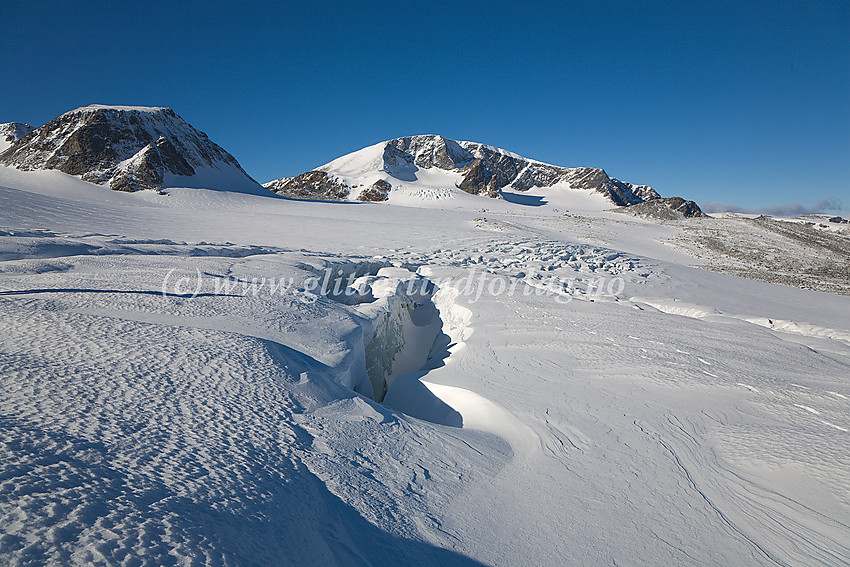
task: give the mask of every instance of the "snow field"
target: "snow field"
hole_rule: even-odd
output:
[[[306,203],[195,189],[173,189],[168,196],[102,193],[66,176],[0,171],[0,492],[0,562],[88,564],[497,565],[850,565],[850,421],[850,348],[845,337],[850,310],[847,297],[772,285],[689,268],[689,259],[659,242],[681,229],[603,213],[570,213],[509,203],[468,205],[459,198],[439,207]],[[470,273],[519,282],[515,293],[464,293]],[[359,292],[308,295],[309,282],[329,269]],[[384,404],[377,403],[365,350],[377,336],[374,357],[388,386]],[[285,293],[250,289],[261,278],[293,281]],[[199,294],[176,292],[176,281],[201,276]],[[624,284],[619,293],[594,293],[600,278]],[[571,288],[543,289],[552,276],[575,282]]]

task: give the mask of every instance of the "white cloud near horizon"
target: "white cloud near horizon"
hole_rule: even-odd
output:
[[[701,207],[706,213],[727,212],[754,214],[761,214],[773,216],[784,216],[789,217],[811,214],[837,212],[846,210],[841,200],[834,196],[830,196],[822,199],[814,205],[810,206],[805,206],[798,203],[794,203],[786,205],[772,205],[764,207],[750,208],[719,202],[711,202]]]

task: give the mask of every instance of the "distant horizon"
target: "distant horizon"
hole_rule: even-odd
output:
[[[10,78],[0,93],[0,122],[26,122],[36,127],[65,112],[85,105],[111,103],[168,106],[234,156],[251,176],[261,182],[297,175],[364,147],[397,137],[427,133],[492,145],[535,160],[570,167],[599,167],[616,179],[653,186],[660,194],[750,210],[771,209],[845,211],[850,203],[850,44],[850,4],[700,3],[675,8],[546,3],[524,6],[493,4],[484,9],[450,2],[418,6],[389,3],[260,6],[252,3],[198,9],[159,1],[143,9],[125,2],[88,2],[83,8],[35,2],[0,9],[0,46],[4,76]],[[91,12],[110,24],[91,30]]]

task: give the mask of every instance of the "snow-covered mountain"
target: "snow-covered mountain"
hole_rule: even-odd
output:
[[[458,194],[433,208],[296,201],[221,191],[173,191],[170,197],[107,190],[55,171],[24,171],[0,166],[0,534],[0,565],[215,565],[431,567],[631,565],[635,566],[850,566],[850,296],[784,287],[770,281],[850,294],[850,227],[735,216],[703,217],[659,225],[616,212],[539,207],[533,211],[510,200]],[[724,274],[691,268],[695,262]]]
[[[316,169],[291,178],[279,178],[263,185],[278,194],[298,198],[337,200],[383,201],[389,198],[394,188],[411,187],[448,192],[458,189],[470,194],[496,198],[502,196],[504,191],[526,192],[534,188],[556,188],[598,191],[614,205],[627,206],[659,199],[660,195],[652,187],[624,182],[610,177],[603,169],[584,167],[561,167],[525,158],[509,151],[476,142],[456,141],[437,135],[416,135],[382,142],[341,157]],[[694,202],[678,211],[685,216],[698,216],[702,214]]]
[[[170,108],[90,105],[67,112],[36,129],[25,138],[18,135],[27,128],[13,127],[13,144],[0,154],[0,164],[24,170],[55,169],[95,184],[105,184],[120,191],[159,190],[165,187],[196,187],[262,194],[263,190],[241,167],[235,158],[185,121]]]
[[[5,151],[14,143],[31,133],[35,129],[27,123],[11,122],[9,123],[0,123],[0,152]]]
[[[788,220],[727,214],[657,224],[629,215],[665,202],[660,197],[616,210],[602,192],[556,184],[549,188],[501,189],[505,199],[488,199],[462,191],[464,153],[447,143],[417,150],[380,147],[371,155],[377,165],[342,159],[312,177],[353,195],[389,193],[389,204],[317,203],[224,191],[115,192],[54,170],[0,170],[0,565],[219,565],[424,567],[658,565],[850,566],[850,225],[820,216]],[[416,191],[452,197],[426,204]],[[508,169],[514,155],[488,157]],[[669,197],[667,211],[686,205]]]

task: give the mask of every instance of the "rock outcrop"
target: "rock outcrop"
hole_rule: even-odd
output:
[[[358,197],[359,201],[379,202],[388,200],[391,186],[387,181],[380,179],[362,191]]]
[[[702,217],[706,216],[697,204],[693,201],[684,199],[680,197],[657,198],[634,204],[622,210],[633,214],[661,220],[678,220],[684,218]]]
[[[0,154],[14,143],[30,134],[35,129],[28,124],[19,122],[11,122],[7,123],[0,123]]]
[[[313,170],[291,178],[283,178],[263,185],[268,189],[282,196],[304,199],[333,200],[331,201],[345,200],[350,192],[350,188],[344,184],[335,180],[327,173],[323,171]]]
[[[19,122],[0,123],[0,139],[9,142],[14,143],[30,134],[35,129],[28,124]]]
[[[440,170],[454,175],[453,186],[469,194],[500,198],[503,189],[520,192],[559,185],[569,189],[592,190],[603,194],[612,204],[625,207],[661,198],[652,187],[624,182],[611,177],[603,169],[584,167],[560,167],[525,158],[511,152],[476,142],[456,141],[438,135],[421,135],[393,139],[342,157],[312,171],[293,178],[283,178],[267,183],[265,187],[279,194],[297,198],[376,200],[383,195],[383,188],[375,188],[375,177],[392,187],[418,183],[423,171]],[[693,217],[693,209],[682,212]]]
[[[65,113],[21,138],[0,154],[0,164],[24,170],[55,169],[95,184],[105,184],[113,189],[125,191],[158,190],[170,182],[175,186],[201,187],[262,193],[262,189],[241,167],[235,158],[187,123],[170,108],[90,105]]]

